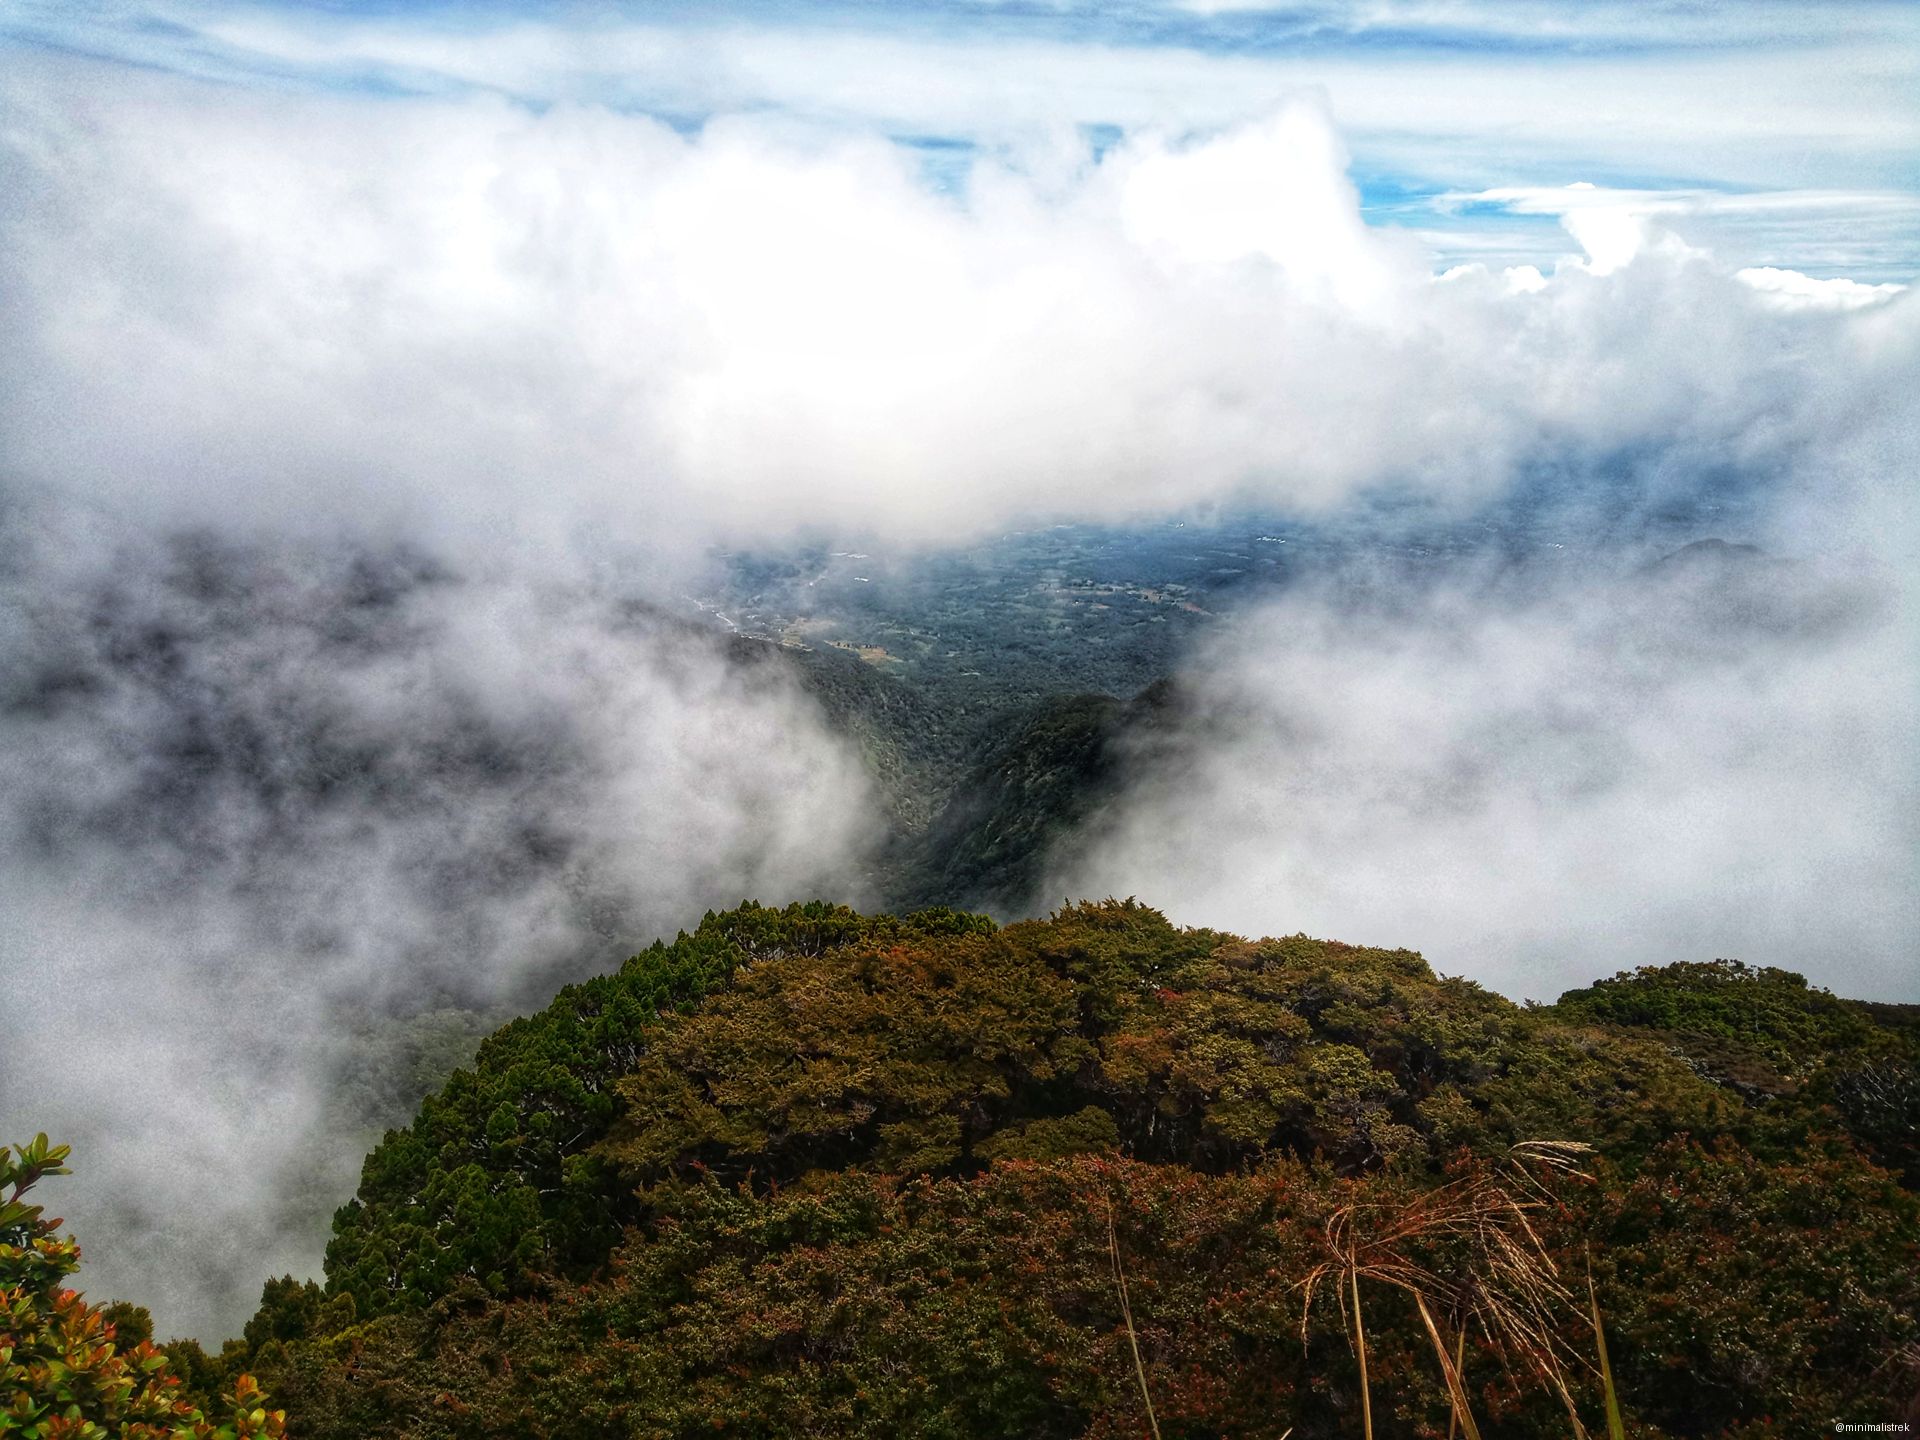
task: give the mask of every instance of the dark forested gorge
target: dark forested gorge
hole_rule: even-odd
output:
[[[303,1436],[1134,1435],[1153,1418],[1162,1435],[1349,1435],[1365,1404],[1382,1433],[1440,1434],[1467,1415],[1488,1434],[1603,1433],[1611,1394],[1633,1435],[1801,1434],[1840,1413],[1865,1421],[1910,1418],[1920,1384],[1920,1155],[1915,1128],[1920,1021],[1911,1008],[1851,1003],[1785,973],[1718,961],[1636,971],[1533,1007],[1433,973],[1418,955],[1298,937],[1258,940],[1176,926],[1138,903],[1105,902],[1006,927],[952,909],[870,917],[824,903],[720,913],[510,1024],[368,1157],[357,1196],[335,1215],[324,1282],[273,1281],[245,1335],[216,1357],[189,1343],[168,1348],[198,1399],[250,1373]]]

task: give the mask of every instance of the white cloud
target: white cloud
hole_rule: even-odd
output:
[[[1659,264],[1621,265],[1653,231],[1593,240],[1604,261],[1536,288],[1528,275],[1438,281],[1407,235],[1362,224],[1336,135],[1311,99],[1198,144],[1142,135],[1094,159],[1058,150],[1035,170],[983,161],[963,203],[930,193],[894,146],[743,119],[717,122],[690,140],[646,119],[566,106],[536,116],[497,101],[378,101],[213,94],[186,81],[121,75],[110,92],[57,65],[13,88],[7,106],[8,258],[5,459],[19,478],[109,497],[150,516],[425,533],[452,547],[642,542],[670,554],[692,538],[864,526],[908,542],[987,532],[1022,514],[1124,516],[1230,499],[1312,509],[1387,482],[1466,499],[1494,492],[1529,455],[1660,441],[1739,454],[1848,339],[1847,320],[1788,326],[1752,288],[1657,235]]]
[[[1085,834],[1047,894],[1140,894],[1181,920],[1252,933],[1306,933],[1422,950],[1437,968],[1538,1000],[1632,966],[1727,956],[1794,969],[1845,994],[1909,1000],[1920,933],[1920,789],[1911,760],[1920,685],[1912,597],[1885,588],[1910,579],[1857,561],[1842,570],[1709,555],[1684,557],[1664,571],[1562,575],[1459,580],[1369,609],[1351,597],[1303,593],[1244,617],[1188,677],[1196,720],[1187,739],[1143,762],[1129,792]]]
[[[1360,220],[1357,191],[1346,177],[1347,158],[1328,117],[1317,105],[1296,102],[1270,119],[1179,149],[1151,136],[1118,156],[1112,165],[1126,237],[1154,254],[1197,265],[1227,265],[1253,256],[1275,264],[1289,286],[1307,295],[1322,295],[1354,313],[1376,312],[1397,289],[1390,250]],[[1402,281],[1414,267],[1401,265]]]
[[[1920,124],[1912,97],[1920,74],[1920,28],[1909,6],[1823,5],[1816,18],[1790,4],[1726,9],[1685,5],[1339,5],[1304,7],[1272,17],[1281,34],[1316,42],[1236,48],[1232,39],[1168,31],[1169,11],[1092,9],[1061,39],[1041,23],[985,11],[985,23],[877,23],[863,14],[759,24],[719,11],[695,24],[583,17],[568,25],[278,11],[257,5],[168,3],[130,7],[113,22],[85,26],[68,14],[44,21],[54,35],[76,26],[75,48],[225,76],[257,74],[323,83],[368,76],[429,91],[476,85],[539,101],[601,102],[684,116],[753,111],[896,133],[959,136],[996,143],[1066,123],[1183,129],[1220,127],[1267,109],[1281,91],[1321,86],[1368,167],[1415,173],[1442,186],[1482,186],[1568,174],[1704,176],[1723,186],[1903,185]],[[1441,43],[1376,43],[1378,32],[1440,35]],[[1135,43],[1134,21],[1157,41]]]
[[[1898,264],[1920,222],[1920,197],[1894,190],[1794,189],[1734,192],[1693,189],[1631,189],[1578,182],[1563,186],[1504,186],[1480,191],[1443,194],[1434,201],[1440,211],[1470,215],[1494,208],[1514,216],[1555,216],[1585,249],[1591,238],[1615,266],[1657,234],[1675,236],[1737,264],[1734,257],[1760,255],[1830,271],[1854,265],[1879,274]],[[1430,231],[1431,242],[1453,253],[1472,245],[1472,232]],[[1492,231],[1479,241],[1489,251],[1508,251],[1517,243],[1509,229]],[[1769,264],[1748,269],[1784,269],[1784,264]],[[1601,263],[1589,249],[1589,262]]]
[[[1771,267],[1756,267],[1736,271],[1737,278],[1759,292],[1775,307],[1786,310],[1858,309],[1886,301],[1903,292],[1907,286],[1889,283],[1870,285],[1842,277],[1815,279],[1795,271]]]
[[[741,899],[859,898],[878,815],[857,757],[778,668],[729,666],[714,647],[575,585],[520,568],[463,578],[403,550],[155,539],[113,517],[44,505],[10,513],[0,530],[7,566],[0,592],[0,959],[0,1134],[48,1131],[75,1146],[77,1173],[58,1203],[86,1247],[85,1287],[152,1305],[164,1330],[217,1338],[238,1331],[268,1274],[317,1272],[328,1212],[353,1189],[363,1151],[416,1099],[394,1038],[406,1018],[448,1007],[515,1013],[543,1005],[556,987]]]

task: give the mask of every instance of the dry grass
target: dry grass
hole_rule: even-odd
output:
[[[1606,1343],[1604,1326],[1592,1279],[1590,1259],[1587,1279],[1591,1318],[1594,1331],[1605,1404],[1609,1440],[1625,1440],[1625,1428],[1619,1405]]]
[[[1150,1390],[1141,1355],[1131,1307],[1129,1290],[1119,1247],[1112,1198],[1109,1194],[1106,1198],[1106,1211],[1108,1246],[1116,1290],[1149,1427],[1153,1440],[1161,1440],[1160,1432],[1152,1403]]]
[[[1518,1358],[1564,1405],[1575,1440],[1589,1440],[1568,1383],[1577,1369],[1594,1369],[1561,1338],[1565,1321],[1576,1317],[1592,1325],[1605,1404],[1608,1440],[1626,1440],[1599,1308],[1589,1272],[1585,1307],[1563,1278],[1530,1218],[1551,1202],[1550,1179],[1581,1175],[1592,1148],[1581,1142],[1537,1140],[1515,1144],[1499,1164],[1484,1164],[1438,1188],[1395,1200],[1355,1199],[1334,1209],[1323,1227],[1324,1258],[1293,1288],[1302,1293],[1301,1338],[1307,1339],[1313,1303],[1323,1293],[1334,1297],[1359,1368],[1363,1440],[1374,1437],[1363,1287],[1385,1286],[1409,1296],[1428,1336],[1451,1403],[1448,1439],[1481,1440],[1465,1380],[1466,1336],[1476,1327],[1500,1356]],[[1114,1287],[1152,1440],[1161,1437],[1139,1341],[1111,1194],[1105,1196],[1108,1250]],[[1444,1270],[1435,1267],[1441,1253],[1448,1257]]]
[[[1512,1146],[1504,1164],[1483,1166],[1444,1186],[1395,1202],[1352,1201],[1333,1211],[1324,1228],[1325,1258],[1295,1287],[1303,1292],[1302,1335],[1304,1340],[1313,1301],[1321,1292],[1336,1296],[1360,1370],[1363,1433],[1370,1440],[1373,1432],[1361,1287],[1383,1285],[1411,1296],[1429,1337],[1452,1404],[1452,1424],[1470,1440],[1481,1440],[1468,1400],[1463,1372],[1465,1328],[1474,1325],[1504,1354],[1517,1355],[1564,1402],[1577,1440],[1586,1438],[1567,1380],[1576,1360],[1559,1336],[1561,1318],[1581,1310],[1529,1218],[1547,1203],[1547,1176],[1579,1173],[1591,1148],[1576,1141],[1531,1141]],[[1449,1317],[1457,1329],[1451,1353],[1435,1310]],[[1430,1255],[1443,1249],[1455,1258],[1444,1274],[1434,1269]]]

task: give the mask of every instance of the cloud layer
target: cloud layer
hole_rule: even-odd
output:
[[[1740,4],[1595,4],[1582,0],[1514,0],[1435,4],[1337,0],[1296,4],[1064,3],[1035,6],[918,4],[773,6],[742,0],[717,6],[591,7],[531,19],[522,6],[461,0],[425,5],[287,6],[264,0],[123,0],[83,8],[25,0],[0,27],[29,43],[254,84],[429,94],[495,93],[538,106],[587,102],[701,122],[719,113],[774,113],[856,130],[990,147],[1057,125],[1184,130],[1230,126],[1287,91],[1315,86],[1328,96],[1385,196],[1494,185],[1564,183],[1570,170],[1596,180],[1763,191],[1812,185],[1912,190],[1920,29],[1907,5],[1841,0],[1811,10],[1778,0]],[[1745,263],[1795,263],[1778,254]]]
[[[857,899],[872,818],[863,771],[777,666],[731,664],[715,645],[614,597],[539,582],[524,572],[465,576],[407,550],[139,536],[76,507],[38,506],[5,525],[0,640],[0,965],[9,996],[0,1025],[0,1118],[10,1139],[43,1128],[75,1146],[80,1170],[57,1203],[88,1246],[87,1288],[153,1304],[164,1327],[218,1338],[248,1316],[267,1272],[314,1270],[329,1210],[353,1189],[361,1155],[383,1125],[404,1122],[419,1094],[495,1018],[542,1004],[557,986],[743,897]]]
[[[1541,1001],[1620,969],[1722,955],[1799,970],[1847,995],[1911,1000],[1920,931],[1920,785],[1912,755],[1920,704],[1912,604],[1869,564],[1800,564],[1729,549],[1693,548],[1646,567],[1559,566],[1412,582],[1377,575],[1360,591],[1307,590],[1243,617],[1188,675],[1191,729],[1140,754],[1125,798],[1080,836],[1047,893],[1153,895],[1181,920],[1254,933],[1304,932],[1422,950],[1439,969]]]
[[[1310,98],[1200,142],[1144,134],[1095,157],[1076,141],[977,166],[962,201],[930,191],[898,147],[761,121],[719,121],[689,139],[649,119],[564,107],[537,115],[500,103],[293,99],[51,66],[9,92],[1,173],[7,185],[3,464],[15,478],[102,495],[160,521],[359,527],[481,549],[648,535],[656,556],[696,540],[863,527],[898,541],[941,541],[1047,513],[1113,519],[1226,500],[1312,510],[1388,485],[1469,503],[1498,492],[1519,466],[1650,445],[1764,466],[1835,403],[1807,382],[1873,371],[1872,335],[1913,330],[1912,305],[1882,305],[1852,322],[1825,312],[1793,315],[1635,212],[1579,208],[1567,220],[1587,251],[1553,275],[1459,266],[1441,283],[1412,237],[1364,225],[1338,136]]]
[[[1079,879],[1160,899],[1207,923],[1314,928],[1424,945],[1480,977],[1526,989],[1519,956],[1560,957],[1601,926],[1635,957],[1772,919],[1775,949],[1882,956],[1914,935],[1898,869],[1910,621],[1916,299],[1779,272],[1743,278],[1639,209],[1580,209],[1558,267],[1436,266],[1413,234],[1368,226],[1323,99],[1260,100],[1215,133],[1169,124],[1096,147],[1072,127],[1028,126],[945,188],[928,185],[917,151],[792,114],[717,119],[694,131],[586,104],[245,89],[13,51],[0,106],[0,676],[0,896],[11,1003],[0,1015],[0,1123],[59,1130],[85,1153],[69,1216],[92,1242],[91,1284],[163,1301],[162,1328],[228,1325],[267,1265],[310,1266],[317,1232],[287,1223],[285,1197],[346,1188],[353,1157],[329,1112],[355,1014],[389,1005],[479,1007],[510,1001],[715,903],[857,888],[869,812],[849,752],[771,671],[749,677],[650,616],[715,542],[762,544],[828,532],[928,547],[1048,516],[1111,521],[1228,505],[1324,516],[1387,494],[1461,516],[1546,473],[1631,507],[1724,485],[1787,552],[1854,556],[1863,598],[1793,582],[1826,629],[1793,613],[1761,638],[1735,626],[1720,657],[1618,580],[1525,596],[1444,590],[1384,621],[1305,602],[1236,633],[1196,684],[1234,723],[1186,761],[1187,795],[1142,791]],[[1846,947],[1818,948],[1812,885],[1849,900]],[[1183,842],[1218,835],[1234,884],[1196,869]],[[1801,816],[1793,842],[1727,849],[1788,815]]]

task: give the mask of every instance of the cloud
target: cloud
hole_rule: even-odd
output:
[[[1763,295],[1769,304],[1784,310],[1859,309],[1885,301],[1902,292],[1907,287],[1890,283],[1871,285],[1845,278],[1814,279],[1795,271],[1769,267],[1756,267],[1737,271],[1737,277]]]
[[[1845,323],[1799,324],[1685,246],[1628,266],[1644,236],[1544,288],[1459,269],[1442,285],[1410,236],[1364,225],[1326,109],[1310,96],[1219,134],[1189,139],[1144,132],[1095,156],[1073,140],[976,165],[963,199],[931,192],[898,146],[762,120],[720,120],[687,138],[652,120],[568,106],[536,114],[501,103],[239,95],[165,77],[93,76],[54,65],[12,89],[7,105],[3,376],[9,397],[0,457],[21,480],[108,496],[155,519],[379,529],[484,550],[646,534],[657,557],[708,539],[862,527],[909,544],[989,533],[1024,515],[1123,517],[1215,502],[1318,508],[1385,484],[1474,501],[1537,455],[1663,440],[1739,454],[1849,341]]]
[[[1464,267],[1455,278],[1574,308],[1582,323],[1556,334],[1575,349],[1521,367],[1545,386],[1566,383],[1620,421],[1610,458],[1591,431],[1509,519],[1512,541],[1443,565],[1419,531],[1238,617],[1186,667],[1186,726],[1141,740],[1120,798],[1059,849],[1045,894],[1141,894],[1185,921],[1256,933],[1306,932],[1420,949],[1441,969],[1537,1000],[1630,966],[1723,955],[1795,969],[1845,994],[1910,1001],[1920,937],[1920,777],[1912,753],[1920,712],[1919,518],[1910,481],[1920,463],[1920,337],[1911,293],[1778,271],[1738,273],[1753,299],[1727,305],[1713,258],[1595,194],[1578,192],[1566,213],[1589,256],[1547,276]],[[1760,334],[1727,324],[1754,303],[1787,325],[1846,337],[1779,390],[1746,363]],[[1716,383],[1699,371],[1686,412],[1665,408],[1672,361],[1690,342],[1709,357],[1723,396],[1772,397],[1718,442],[1704,442],[1699,404]],[[1710,545],[1662,554],[1705,526],[1766,548]]]
[[[106,7],[29,6],[10,26],[25,42],[256,86],[432,95],[498,94],[532,105],[597,104],[699,124],[716,115],[754,113],[847,130],[1015,149],[1056,126],[1181,132],[1226,127],[1270,108],[1278,95],[1317,86],[1326,96],[1375,191],[1376,214],[1446,235],[1450,262],[1489,237],[1481,217],[1432,207],[1434,192],[1556,182],[1582,174],[1624,185],[1706,185],[1733,192],[1811,187],[1912,193],[1910,158],[1920,134],[1920,36],[1911,7],[1881,4],[1705,6],[1523,3],[1321,4],[1191,10],[1160,4],[766,9],[729,7],[639,20],[607,11],[577,10],[559,24],[493,5],[339,10],[171,0]],[[1821,244],[1847,239],[1848,229],[1809,214],[1776,216],[1766,228],[1727,224],[1730,262],[1808,267]],[[1876,227],[1873,250],[1842,262],[1882,280],[1908,278],[1916,260],[1910,232],[1889,227],[1870,207],[1845,215]],[[1550,230],[1506,226],[1510,262],[1550,263]]]
[[[1912,599],[1870,564],[1797,563],[1708,548],[1642,568],[1563,560],[1553,573],[1453,575],[1436,584],[1373,576],[1373,598],[1309,589],[1243,618],[1191,668],[1187,735],[1139,754],[1125,796],[1071,845],[1046,893],[1152,896],[1178,919],[1251,933],[1306,933],[1422,950],[1438,969],[1538,1000],[1631,966],[1727,956],[1794,969],[1849,996],[1911,1000],[1920,927],[1920,781],[1911,762],[1920,680]]]
[[[1434,205],[1442,213],[1554,217],[1587,249],[1585,238],[1611,232],[1630,252],[1655,225],[1723,258],[1767,254],[1771,263],[1746,270],[1780,270],[1795,262],[1839,279],[1838,270],[1907,277],[1907,240],[1920,222],[1920,197],[1896,190],[1789,189],[1735,192],[1683,188],[1657,189],[1611,187],[1579,182],[1562,186],[1504,186],[1472,193],[1458,192],[1435,196]],[[1494,230],[1485,245],[1495,253],[1514,251],[1515,236]],[[1435,243],[1451,251],[1460,248],[1460,236],[1435,232]]]
[[[354,1187],[361,1155],[383,1126],[405,1121],[423,1085],[493,1018],[544,1004],[553,989],[742,897],[857,899],[876,820],[859,761],[776,665],[744,666],[630,600],[517,570],[465,575],[404,549],[144,535],[71,502],[13,511],[5,527],[0,738],[0,960],[9,998],[0,1022],[0,1086],[7,1134],[46,1129],[75,1146],[79,1170],[58,1204],[87,1247],[86,1287],[153,1305],[164,1327],[218,1338],[247,1318],[266,1273],[315,1271],[329,1211]]]

